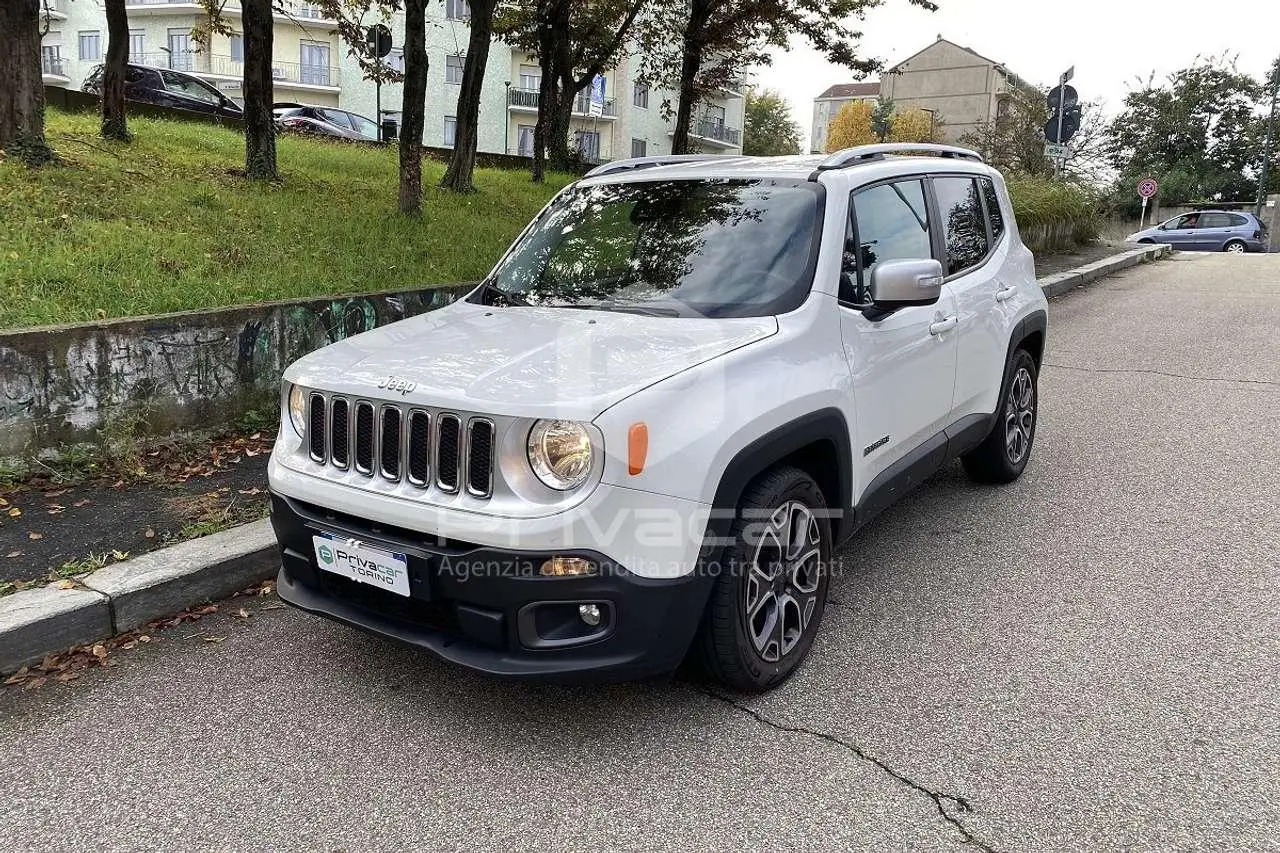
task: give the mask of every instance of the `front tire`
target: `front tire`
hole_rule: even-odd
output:
[[[731,543],[722,550],[717,579],[694,647],[705,673],[728,688],[749,693],[763,692],[785,681],[805,658],[811,648],[824,611],[830,579],[829,565],[832,549],[832,532],[822,491],[809,474],[792,467],[782,467],[762,475],[747,488],[729,532]]]
[[[1229,253],[1235,253],[1242,254],[1247,252],[1247,246],[1245,242],[1240,240],[1230,240],[1224,246],[1223,251]]]
[[[1002,484],[1014,481],[1021,475],[1029,459],[1038,418],[1038,373],[1034,359],[1025,349],[1017,349],[1007,370],[995,419],[991,431],[980,445],[962,457],[962,463],[969,476],[976,481]]]

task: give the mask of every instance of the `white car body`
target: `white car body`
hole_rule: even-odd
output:
[[[842,539],[946,459],[949,438],[991,430],[1009,358],[1016,345],[1043,351],[1045,303],[998,172],[972,158],[890,155],[819,171],[822,158],[717,158],[614,171],[580,181],[574,187],[663,180],[776,179],[814,180],[825,189],[821,236],[809,294],[796,309],[774,316],[724,318],[647,316],[556,307],[492,306],[463,301],[323,348],[295,362],[285,371],[281,429],[268,469],[278,517],[288,504],[309,508],[308,531],[336,521],[335,536],[378,544],[377,530],[393,529],[392,551],[411,533],[487,551],[538,554],[581,551],[605,556],[638,583],[672,582],[695,577],[714,516],[756,471],[741,460],[785,452],[794,437],[816,429],[836,453],[821,465]],[[841,276],[852,193],[885,180],[948,175],[986,179],[996,186],[1005,232],[977,267],[945,280],[936,304],[902,307],[880,318],[841,303]],[[292,386],[431,414],[457,413],[463,432],[474,417],[494,424],[492,494],[453,493],[396,479],[316,461],[291,421],[286,398]],[[668,632],[673,648],[658,656],[606,651],[602,642],[556,649],[481,649],[434,632],[428,639],[401,621],[337,606],[309,594],[290,573],[289,559],[311,559],[297,532],[276,521],[287,562],[279,583],[282,596],[304,608],[405,640],[462,663],[500,675],[600,674],[627,677],[670,668],[682,655],[693,629],[682,625]],[[584,422],[596,449],[587,483],[569,491],[552,490],[533,475],[526,452],[530,429],[539,418]],[[647,454],[640,472],[630,468],[629,429],[647,425]],[[511,639],[516,610],[505,610],[500,631]],[[681,611],[686,622],[701,615],[701,599]]]

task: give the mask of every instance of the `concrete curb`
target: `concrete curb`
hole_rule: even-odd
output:
[[[1081,286],[1086,285],[1121,270],[1168,256],[1173,251],[1169,245],[1156,244],[1138,247],[1075,269],[1051,275],[1037,281],[1047,297],[1055,297]]]
[[[83,588],[64,590],[52,585],[0,598],[0,673],[8,673],[40,660],[48,653],[111,637],[205,601],[224,597],[251,584],[272,577],[279,567],[276,546],[269,520],[263,520],[197,539],[191,540],[101,569],[79,580]],[[1164,244],[1136,248],[1074,270],[1048,276],[1038,282],[1049,298],[1127,268],[1169,255],[1172,249]]]
[[[276,544],[269,520],[262,520],[191,540],[112,565],[80,578],[77,589],[60,589],[56,585],[19,592],[0,598],[0,673],[8,673],[41,660],[47,654],[114,636],[208,600],[221,598],[276,574],[278,563]]]

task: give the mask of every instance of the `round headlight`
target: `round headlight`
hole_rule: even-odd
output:
[[[303,435],[306,422],[306,393],[300,386],[291,385],[287,400],[290,420],[294,429],[300,437]]]
[[[584,425],[572,421],[560,420],[538,420],[532,428],[528,440],[528,458],[532,469],[541,482],[551,488],[563,491],[576,488],[586,481],[592,467],[593,451],[590,435]]]

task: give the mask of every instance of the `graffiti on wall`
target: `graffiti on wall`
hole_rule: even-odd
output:
[[[273,305],[0,334],[0,458],[70,441],[89,440],[109,410],[134,407],[147,414],[157,429],[232,421],[252,401],[274,391],[284,366],[312,350],[395,321],[441,307],[467,291],[468,285],[437,289]]]

